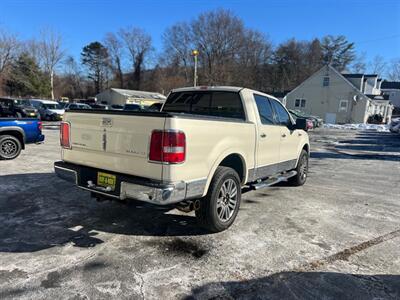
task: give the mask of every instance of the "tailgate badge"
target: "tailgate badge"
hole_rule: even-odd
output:
[[[102,126],[109,127],[113,126],[112,125],[112,119],[110,118],[102,118]]]

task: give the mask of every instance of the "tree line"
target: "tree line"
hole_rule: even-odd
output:
[[[163,47],[158,53],[154,48],[151,37],[143,28],[129,27],[106,33],[103,39],[84,45],[79,58],[68,55],[61,34],[48,29],[42,31],[39,38],[26,41],[19,40],[17,35],[0,30],[0,94],[16,96],[25,96],[55,98],[63,97],[76,98],[88,98],[109,87],[154,91],[166,93],[173,88],[192,85],[194,64],[192,53],[194,49],[198,50],[198,84],[203,85],[228,85],[243,86],[267,92],[283,92],[294,88],[322,66],[329,63],[340,71],[350,71],[360,73],[369,71],[392,80],[400,80],[400,58],[389,62],[377,55],[371,62],[366,62],[365,53],[356,54],[355,44],[342,35],[336,36],[329,35],[307,41],[300,41],[292,38],[275,46],[264,33],[247,27],[239,17],[230,11],[221,9],[203,13],[190,21],[177,23],[166,29],[162,36]]]

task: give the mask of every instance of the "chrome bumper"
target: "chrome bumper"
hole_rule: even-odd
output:
[[[198,198],[202,196],[206,183],[206,179],[202,179],[189,182],[182,182],[162,184],[160,183],[153,183],[149,185],[145,185],[121,180],[119,195],[113,194],[108,190],[106,188],[95,185],[91,180],[84,183],[79,182],[79,170],[78,170],[54,164],[56,165],[54,166],[56,175],[63,179],[73,183],[83,189],[110,197],[122,200],[131,199],[142,201],[158,205],[167,205],[177,203],[187,199]]]

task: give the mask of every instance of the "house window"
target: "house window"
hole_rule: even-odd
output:
[[[300,107],[304,108],[306,103],[306,99],[296,99],[295,102],[295,107]]]
[[[348,108],[348,100],[340,100],[339,105],[339,112],[347,112]]]
[[[324,87],[329,86],[330,80],[330,78],[325,76],[323,79],[323,85]]]

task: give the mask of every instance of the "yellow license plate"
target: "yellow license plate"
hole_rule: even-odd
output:
[[[109,174],[101,172],[98,172],[97,177],[97,185],[101,186],[106,188],[109,187],[114,191],[115,190],[116,182],[116,176],[114,175]]]

